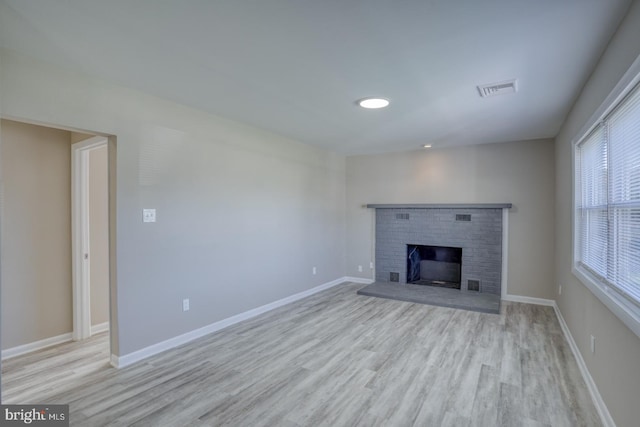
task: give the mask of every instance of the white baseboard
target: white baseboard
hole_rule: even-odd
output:
[[[363,284],[370,284],[374,282],[374,280],[373,279],[359,278],[360,277],[345,276],[343,279],[346,281],[354,283]]]
[[[1,359],[3,360],[40,350],[56,345],[67,342],[72,341],[72,333],[63,334],[34,342],[18,346],[1,351]]]
[[[91,330],[90,331],[91,335],[94,335],[99,333],[104,332],[109,330],[109,322],[105,322],[100,324],[94,325],[91,326]]]
[[[612,418],[605,403],[602,398],[581,354],[577,345],[574,340],[568,327],[556,303],[554,302],[553,307],[560,324],[561,328],[570,347],[573,353],[591,396],[595,406],[600,416],[603,426],[608,427],[616,427],[615,423]]]
[[[111,365],[117,368],[122,368],[149,357],[171,349],[240,322],[254,317],[269,311],[299,300],[317,293],[343,283],[353,281],[346,277],[342,277],[335,280],[323,284],[310,289],[273,302],[239,314],[172,338],[131,353],[120,356],[111,355]]]
[[[555,306],[555,301],[553,300],[523,296],[507,294],[500,298],[504,301],[507,301],[525,303],[538,305],[549,306]]]

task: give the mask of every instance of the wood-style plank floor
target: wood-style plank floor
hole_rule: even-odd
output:
[[[344,284],[236,325],[120,370],[108,367],[108,350],[105,334],[82,343],[65,344],[33,354],[10,359],[3,363],[3,403],[70,403],[71,425],[84,426],[118,425],[151,426],[357,426],[600,426],[599,418],[552,308],[516,303],[503,303],[501,315],[480,313],[356,295],[362,285]]]

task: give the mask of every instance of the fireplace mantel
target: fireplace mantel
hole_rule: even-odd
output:
[[[385,209],[508,209],[512,208],[512,203],[486,203],[484,204],[367,204],[366,208]]]

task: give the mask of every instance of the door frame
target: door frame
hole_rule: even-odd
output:
[[[72,338],[76,341],[91,337],[90,264],[89,239],[89,155],[92,150],[107,146],[108,142],[107,136],[96,136],[71,145],[71,183],[72,259],[73,329]]]

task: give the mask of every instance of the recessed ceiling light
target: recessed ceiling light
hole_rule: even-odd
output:
[[[365,98],[357,101],[358,105],[364,108],[371,109],[377,109],[387,107],[389,104],[389,100],[382,98]]]
[[[427,144],[423,145],[423,148],[430,148],[433,146],[430,144]]]

